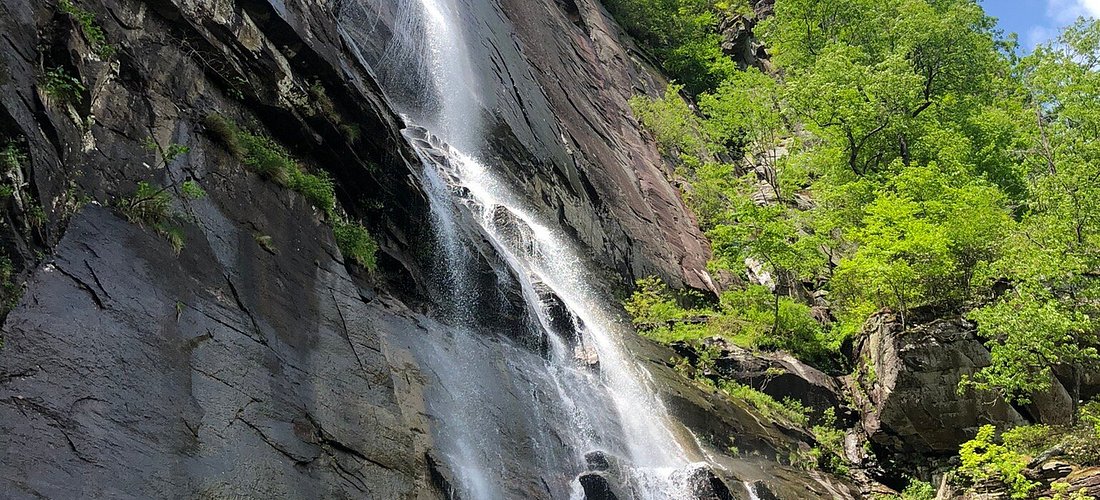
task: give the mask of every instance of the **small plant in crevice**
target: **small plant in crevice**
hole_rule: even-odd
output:
[[[58,5],[58,9],[62,12],[69,15],[78,23],[86,39],[99,56],[104,59],[111,57],[115,52],[115,48],[107,42],[105,32],[96,21],[95,15],[88,11],[75,5],[71,0],[59,0]]]
[[[177,158],[189,152],[190,147],[177,143],[170,143],[167,148],[161,149],[158,143],[151,137],[147,137],[142,145],[148,150],[161,153],[161,161],[159,166],[165,168],[173,162]]]
[[[248,168],[266,179],[271,180],[282,186],[287,187],[301,194],[315,207],[331,220],[335,217],[336,201],[335,190],[333,182],[326,172],[310,173],[282,147],[269,137],[243,131],[235,124],[220,114],[210,114],[202,121],[207,130],[235,156],[241,159]]]
[[[362,130],[360,126],[356,124],[351,124],[343,123],[338,126],[341,132],[349,143],[353,144],[358,142],[362,135]]]
[[[333,231],[338,247],[344,256],[372,273],[377,270],[377,258],[376,254],[379,248],[367,229],[359,223],[341,220],[336,220],[333,226]]]
[[[181,190],[184,196],[189,199],[196,200],[206,197],[207,193],[198,182],[192,179],[190,179],[183,182],[181,186]]]
[[[819,452],[818,457],[818,465],[821,469],[846,476],[849,472],[849,466],[844,457],[845,453],[844,444],[845,434],[844,430],[837,427],[835,408],[828,408],[823,413],[820,423],[813,426],[811,430],[818,444],[816,448]]]
[[[22,176],[21,172],[23,167],[27,163],[28,158],[18,144],[13,141],[8,141],[0,151],[0,175],[4,176],[0,184],[0,198],[6,199],[15,194],[20,187],[16,185]]]
[[[0,317],[4,317],[11,310],[17,305],[22,295],[22,287],[16,280],[16,272],[12,261],[6,254],[0,253]]]
[[[175,253],[179,254],[184,245],[182,229],[176,224],[176,216],[171,209],[171,196],[168,191],[169,187],[159,187],[144,181],[140,181],[132,195],[121,198],[117,202],[117,206],[123,215],[132,223],[151,228],[167,239],[172,246]]]
[[[276,248],[274,244],[273,239],[270,235],[256,233],[253,235],[256,242],[262,249],[272,254],[276,254]]]
[[[240,132],[237,126],[231,121],[223,115],[216,113],[211,113],[204,117],[202,123],[208,133],[224,146],[230,154],[239,159],[243,159],[244,155],[244,149],[240,139]]]
[[[269,137],[244,131],[237,124],[220,114],[212,113],[204,118],[203,123],[207,131],[233,155],[241,160],[248,168],[262,177],[297,192],[323,213],[325,219],[331,224],[337,244],[344,256],[352,262],[373,273],[377,268],[377,252],[379,248],[369,231],[360,223],[348,220],[338,212],[339,205],[336,197],[334,181],[326,171],[309,172],[280,145]],[[256,242],[267,251],[276,253],[270,237],[265,235],[255,235]]]
[[[52,98],[64,103],[73,103],[79,100],[86,88],[78,78],[69,74],[63,67],[56,67],[46,71],[41,79],[40,84],[45,93]]]

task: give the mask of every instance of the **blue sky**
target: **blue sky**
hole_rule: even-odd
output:
[[[1018,33],[1021,47],[1024,51],[1030,51],[1036,44],[1044,42],[1056,36],[1060,28],[1073,23],[1078,16],[1100,17],[1100,0],[979,0],[988,14],[998,18],[1001,26],[1005,31]]]

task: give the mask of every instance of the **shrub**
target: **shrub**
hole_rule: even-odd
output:
[[[27,156],[15,142],[8,142],[0,151],[0,174],[8,174],[22,169],[22,167],[27,161]],[[16,190],[16,186],[11,183],[5,182],[0,182],[0,200],[6,199],[14,194]]]
[[[808,417],[806,408],[799,405],[785,404],[778,401],[769,395],[753,388],[733,381],[724,380],[716,384],[718,388],[727,395],[733,398],[743,400],[752,406],[764,416],[770,418],[782,418],[793,424],[804,426],[808,424]]]
[[[21,168],[27,161],[27,156],[19,146],[14,141],[8,141],[0,151],[0,172],[7,173]]]
[[[323,171],[317,174],[311,174],[303,171],[298,165],[289,171],[289,178],[288,187],[300,193],[313,205],[319,209],[330,219],[334,218],[336,203],[333,180]]]
[[[1028,464],[1027,458],[1021,454],[995,442],[995,428],[991,425],[983,425],[975,438],[963,444],[960,450],[961,465],[959,471],[972,481],[977,482],[990,480],[999,482],[1005,485],[1012,498],[1018,499],[1027,498],[1031,490],[1037,485],[1028,479],[1023,473]]]
[[[80,99],[81,95],[85,92],[86,88],[78,78],[67,73],[65,69],[61,67],[56,67],[46,71],[41,82],[43,89],[47,95],[64,103],[71,103]]]
[[[244,150],[241,143],[239,130],[235,124],[222,115],[217,113],[213,113],[206,116],[203,120],[203,124],[206,130],[225,146],[228,151],[235,157],[240,158],[244,158]]]
[[[1061,437],[1062,432],[1051,426],[1039,424],[1020,426],[1010,429],[1003,432],[1001,438],[1005,446],[1015,452],[1028,456],[1035,456],[1056,445]]]
[[[837,428],[834,408],[828,408],[824,412],[820,423],[810,428],[817,442],[820,451],[819,466],[824,469],[839,474],[845,475],[850,471],[845,457],[844,443],[845,433],[842,429]]]
[[[184,244],[182,230],[173,224],[175,218],[171,211],[171,197],[166,188],[158,187],[143,181],[138,183],[136,190],[132,195],[120,199],[117,203],[118,208],[130,222],[154,229],[159,234],[168,240],[177,255],[181,250]]]
[[[663,96],[653,99],[643,96],[632,97],[629,103],[634,114],[647,130],[653,134],[662,152],[674,156],[679,153],[706,156],[710,147],[700,120],[680,94],[682,87],[670,83]]]
[[[196,180],[188,180],[183,182],[181,189],[184,196],[190,199],[200,199],[205,197],[207,193],[199,184]]]
[[[714,311],[703,309],[683,307],[680,302],[699,302],[703,298],[696,292],[674,293],[660,278],[654,277],[640,278],[636,283],[636,290],[624,303],[624,307],[632,317],[632,321],[642,335],[662,343],[696,340],[715,335]]]
[[[254,238],[258,245],[263,249],[268,252],[272,254],[276,254],[276,248],[274,244],[273,239],[271,236],[258,233],[254,234]]]
[[[244,149],[244,163],[258,174],[283,186],[289,186],[291,172],[299,169],[293,159],[276,143],[271,139],[264,136],[240,133],[241,143]]]
[[[0,253],[0,293],[2,293],[2,301],[0,301],[0,316],[5,315],[18,304],[22,294],[22,288],[16,281],[16,273],[11,259],[6,255]]]
[[[170,217],[170,207],[171,199],[166,189],[155,186],[147,182],[143,181],[138,183],[135,192],[130,196],[122,199],[119,203],[119,208],[130,222],[153,227],[167,222]]]
[[[359,223],[339,220],[334,223],[333,230],[338,247],[343,255],[372,273],[377,270],[376,253],[379,247],[366,228]]]
[[[313,174],[308,172],[283,148],[270,138],[241,131],[233,124],[220,115],[212,114],[205,119],[205,126],[223,142],[232,153],[241,157],[246,166],[263,177],[300,193],[312,204],[323,212],[327,218],[332,219],[335,214],[336,200],[333,181],[326,173]]]
[[[79,24],[84,35],[94,50],[104,59],[108,58],[115,53],[114,47],[107,43],[105,34],[101,27],[96,23],[94,14],[75,5],[69,0],[59,0],[58,7],[60,11],[72,17]]]
[[[935,488],[930,483],[914,479],[910,481],[902,493],[901,500],[933,500],[936,496],[937,493]]]

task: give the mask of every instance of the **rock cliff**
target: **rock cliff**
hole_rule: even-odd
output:
[[[395,114],[369,63],[399,28],[391,3],[342,1],[106,0],[61,3],[12,0],[0,4],[0,141],[18,153],[4,167],[13,187],[0,228],[12,268],[0,363],[0,491],[12,498],[161,497],[437,498],[453,496],[456,478],[433,442],[438,429],[452,425],[463,401],[448,392],[465,378],[483,385],[485,425],[496,429],[510,497],[560,497],[572,490],[585,463],[556,436],[569,420],[530,410],[555,396],[539,350],[508,335],[460,338],[434,317],[428,201],[410,175],[419,164],[401,135],[405,118]],[[484,73],[501,94],[483,106],[498,122],[490,145],[524,193],[562,223],[617,281],[656,273],[675,283],[708,290],[707,248],[674,187],[664,179],[664,163],[627,110],[626,97],[663,83],[594,0],[472,2],[467,23],[497,55]],[[327,216],[304,196],[250,171],[208,118],[215,114],[282,145],[307,169],[331,175],[342,213],[369,226],[381,246],[379,271],[370,274],[341,254]],[[670,367],[671,352],[639,340],[635,352],[654,375],[672,411],[695,437],[720,445],[735,434],[744,451],[775,459],[803,445],[803,436],[685,383]],[[699,448],[735,495],[743,495],[739,480],[786,498],[853,497],[852,485],[826,476],[802,474],[768,460],[724,457],[706,442]],[[167,195],[174,231],[127,219],[118,206],[140,191],[142,182]],[[512,326],[529,321],[515,290],[504,286],[496,304],[483,310],[486,323]],[[487,252],[478,282],[495,292],[500,279]],[[185,181],[202,188],[205,197],[186,193]]]

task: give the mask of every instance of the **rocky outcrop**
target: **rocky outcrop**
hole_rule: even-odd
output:
[[[486,124],[487,144],[464,145],[486,150],[490,164],[499,165],[525,199],[536,200],[546,219],[559,220],[602,266],[616,271],[607,277],[622,287],[643,276],[658,275],[673,285],[712,291],[716,289],[705,269],[711,251],[675,186],[667,181],[673,170],[629,111],[628,99],[638,93],[662,93],[667,81],[640,56],[629,39],[596,0],[505,0],[498,5],[480,0],[456,0],[454,11],[444,15],[462,17],[472,68],[468,69],[483,96],[467,113],[480,113],[478,121]],[[387,70],[385,62],[397,57],[390,42],[406,35],[399,15],[401,3],[362,0],[342,3],[339,14],[345,41],[356,48],[368,65],[380,68],[379,79],[399,81],[409,89],[391,97],[400,102],[419,102],[428,91],[414,87],[429,79],[408,64]]]
[[[714,390],[702,391],[675,369],[676,357],[669,349],[639,337],[630,340],[630,349],[641,359],[653,378],[670,413],[692,433],[692,437],[703,445],[707,458],[718,466],[711,471],[721,478],[736,498],[745,492],[739,484],[752,488],[758,498],[802,499],[819,498],[859,498],[860,488],[849,481],[824,474],[781,465],[777,462],[788,462],[792,456],[809,451],[813,439],[808,430],[762,417],[747,402],[729,398]],[[722,456],[732,452],[736,457]]]
[[[704,340],[699,346],[681,342],[673,345],[676,352],[694,363],[699,356],[699,349],[711,351],[715,357],[712,364],[715,378],[732,380],[760,391],[779,401],[790,399],[797,401],[811,410],[811,417],[816,422],[826,409],[843,410],[846,404],[842,386],[836,379],[802,362],[785,352],[749,351],[719,337],[713,337]]]
[[[1055,380],[1051,392],[1033,395],[1034,404],[1027,408],[1017,408],[1005,402],[995,394],[972,390],[958,391],[960,381],[990,364],[990,352],[977,337],[973,325],[965,319],[954,317],[936,319],[926,323],[906,326],[898,315],[883,310],[868,321],[855,349],[858,366],[856,375],[848,379],[849,389],[863,408],[862,428],[876,446],[897,454],[930,457],[955,455],[960,444],[972,438],[981,425],[992,424],[1001,427],[1025,424],[1031,420],[1057,424],[1067,423],[1074,404],[1063,387]]]
[[[2,490],[23,498],[233,496],[301,497],[306,495],[412,497],[432,491],[426,477],[427,423],[415,396],[424,389],[384,338],[405,329],[410,334],[421,331],[410,314],[386,305],[347,273],[330,239],[307,211],[278,203],[279,197],[269,197],[267,226],[281,252],[269,254],[252,241],[251,228],[227,221],[219,228],[207,226],[211,240],[193,237],[179,260],[159,237],[98,207],[89,207],[74,218],[54,257],[32,276],[22,304],[7,318],[0,390],[0,432],[3,436]],[[309,241],[319,242],[306,252],[291,251]],[[274,224],[288,224],[298,232],[275,231]],[[385,333],[375,327],[384,320],[392,327]]]
[[[529,185],[531,199],[549,200],[551,207],[578,232],[578,237],[617,270],[633,279],[659,274],[673,285],[716,290],[705,268],[711,251],[675,186],[665,180],[673,176],[672,165],[664,160],[633,116],[626,101],[638,93],[656,95],[663,92],[666,80],[645,60],[597,0],[538,2],[507,0],[501,5],[519,39],[530,41],[519,47],[542,94],[511,98],[522,115],[505,119],[531,151],[541,151],[538,170],[554,172],[555,182]],[[539,121],[546,112],[558,118],[561,129],[540,131]],[[501,89],[512,76],[501,75]],[[536,139],[538,147],[531,147],[528,134]]]

